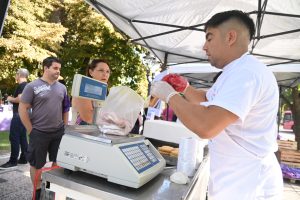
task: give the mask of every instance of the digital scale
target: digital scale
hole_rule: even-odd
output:
[[[72,97],[89,99],[92,100],[94,109],[93,120],[93,124],[95,124],[98,116],[98,112],[99,110],[102,106],[101,105],[106,98],[107,92],[107,84],[103,82],[95,80],[95,79],[79,74],[75,74],[73,80],[71,93]],[[77,112],[76,114],[74,113],[76,117],[77,116]]]
[[[96,125],[74,125],[70,126],[66,126],[64,135],[62,138],[59,148],[57,158],[57,164],[66,169],[74,171],[81,171],[101,177],[106,178],[108,181],[134,188],[139,188],[156,176],[163,170],[166,164],[164,159],[152,144],[141,135],[131,134],[124,136],[109,135],[101,132]],[[80,90],[83,91],[84,98],[89,98],[100,102],[104,100],[106,95],[99,98],[92,98],[94,91],[103,91],[103,83],[96,83],[99,82],[92,79],[85,81],[85,77],[81,76],[73,79],[75,83],[73,83],[72,93],[76,97],[80,97]],[[92,84],[93,90],[86,89],[85,87],[90,87]],[[87,94],[91,91],[92,94]]]

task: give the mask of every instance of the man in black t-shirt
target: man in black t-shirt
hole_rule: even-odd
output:
[[[11,151],[10,158],[8,162],[0,166],[0,168],[4,169],[16,167],[18,163],[19,164],[26,164],[27,162],[26,158],[25,157],[25,153],[27,150],[28,144],[27,139],[26,130],[24,126],[21,121],[18,111],[19,104],[22,93],[27,83],[27,79],[29,74],[28,70],[23,68],[21,68],[17,71],[15,79],[18,84],[16,88],[13,96],[9,96],[8,95],[7,100],[13,104],[13,116],[10,127],[10,133],[9,137],[11,145]],[[19,159],[18,161],[20,147],[21,145],[21,154]]]

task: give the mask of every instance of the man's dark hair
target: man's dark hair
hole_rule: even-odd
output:
[[[253,21],[249,16],[249,15],[239,10],[230,10],[232,11],[227,11],[218,13],[213,16],[206,22],[204,30],[206,31],[208,27],[213,27],[213,28],[217,27],[223,23],[231,19],[236,19],[247,27],[249,32],[250,40],[252,40],[255,33],[255,26]]]
[[[45,67],[50,68],[50,67],[54,61],[55,62],[61,64],[61,62],[58,58],[54,57],[48,57],[44,59],[42,63],[43,67]]]

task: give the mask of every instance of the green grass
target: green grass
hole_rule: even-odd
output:
[[[10,145],[9,136],[9,132],[5,131],[4,132],[0,132],[0,150],[10,150]]]

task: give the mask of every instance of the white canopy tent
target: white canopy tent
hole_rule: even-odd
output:
[[[112,24],[132,42],[141,45],[145,47],[166,66],[183,63],[206,62],[206,56],[202,48],[205,41],[205,34],[203,30],[205,22],[213,15],[218,12],[235,9],[242,10],[250,15],[256,24],[256,32],[254,40],[249,47],[250,53],[256,56],[261,60],[268,65],[274,65],[286,63],[300,63],[300,0],[274,0],[270,1],[266,0],[234,0],[230,1],[224,0],[148,0],[144,1],[138,0],[85,0],[110,20]]]
[[[287,64],[283,65],[269,66],[275,75],[276,78],[279,86],[284,87],[294,87],[300,84],[300,64]]]

